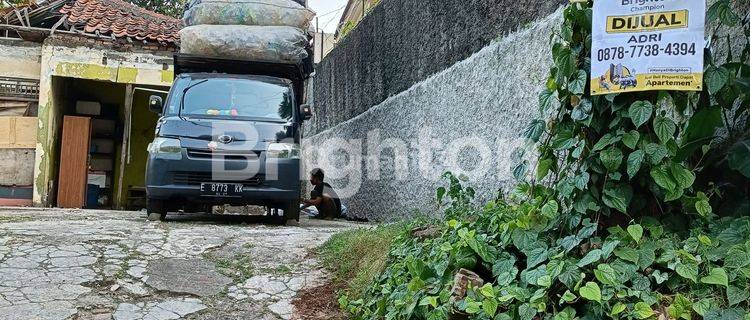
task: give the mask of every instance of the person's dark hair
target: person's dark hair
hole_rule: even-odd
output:
[[[311,176],[316,178],[322,181],[324,180],[325,174],[323,170],[319,168],[315,168],[317,169],[313,169],[310,174]]]

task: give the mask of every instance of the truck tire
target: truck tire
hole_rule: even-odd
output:
[[[147,198],[147,206],[148,221],[164,221],[166,217],[167,212],[164,201],[155,199]]]
[[[285,225],[287,221],[297,221],[298,223],[300,216],[300,206],[298,202],[294,201],[291,202],[286,204],[283,209],[284,213],[283,215],[284,223]]]

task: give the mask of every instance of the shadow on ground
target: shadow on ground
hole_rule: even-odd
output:
[[[252,215],[226,215],[199,213],[169,213],[166,218],[166,222],[198,223],[219,224],[233,225],[238,224],[255,224],[272,226],[278,218],[268,216]],[[143,213],[143,214],[145,218],[145,213]]]

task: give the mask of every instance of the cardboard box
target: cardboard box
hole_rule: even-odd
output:
[[[89,172],[88,177],[88,183],[86,184],[92,185],[96,185],[101,188],[104,189],[108,187],[109,185],[109,180],[108,176],[106,172]]]
[[[102,107],[99,102],[85,101],[77,101],[76,106],[76,114],[86,115],[97,116],[101,115]]]

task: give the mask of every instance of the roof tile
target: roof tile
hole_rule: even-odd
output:
[[[119,38],[129,37],[136,39],[175,45],[179,40],[178,32],[182,27],[182,21],[168,16],[144,9],[121,0],[73,0],[62,8],[60,12],[67,15],[68,23],[88,33],[98,33],[102,35],[113,35]]]

